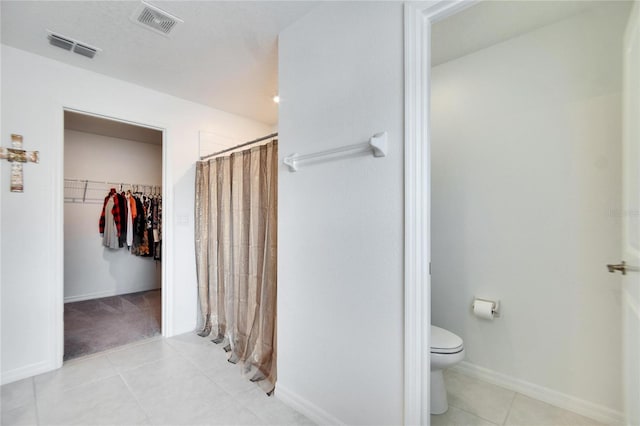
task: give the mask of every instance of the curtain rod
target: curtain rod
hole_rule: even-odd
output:
[[[231,147],[205,156],[201,156],[199,160],[204,160],[214,156],[216,156],[242,147],[260,142],[269,139],[279,136],[277,132],[265,136]]]

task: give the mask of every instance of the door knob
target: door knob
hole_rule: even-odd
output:
[[[626,263],[627,262],[623,261],[619,264],[606,264],[607,268],[610,273],[615,273],[615,271],[619,271],[622,272],[622,275],[626,275],[627,267],[626,268]]]

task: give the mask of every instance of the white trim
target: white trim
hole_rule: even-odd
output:
[[[110,290],[79,295],[73,296],[64,297],[64,304],[69,303],[82,301],[95,299],[100,298],[120,295],[125,294],[135,293],[154,290],[160,289],[163,287],[154,287],[146,289],[140,289],[133,292],[122,293],[122,292],[115,290]]]
[[[0,93],[2,93],[2,54],[0,54]],[[0,287],[2,284],[2,260],[1,243],[0,246]],[[3,167],[0,167],[0,188],[4,188],[3,183],[3,178],[4,172]],[[2,128],[2,120],[0,119],[0,143],[3,143],[4,141],[1,135],[4,135]],[[0,235],[3,235],[1,230],[2,218],[2,208],[0,208]],[[2,199],[2,190],[0,189],[0,206],[3,206]],[[0,102],[0,118],[2,117],[2,102]],[[0,367],[2,364],[2,356],[0,350]],[[0,298],[0,307],[2,306],[1,301],[1,295]],[[0,20],[2,14],[0,9]],[[0,383],[2,383],[2,379],[0,376]],[[0,290],[0,294],[2,293]]]
[[[420,202],[424,202],[417,188],[427,186],[417,177],[424,163],[417,158],[416,152],[424,143],[422,138],[418,136],[422,131],[423,121],[419,118],[422,113],[422,106],[419,95],[422,82],[419,66],[422,45],[420,29],[421,10],[414,4],[406,3],[404,10],[405,91],[404,182],[405,199],[404,206],[405,211],[404,250],[404,425],[422,425],[422,401],[428,397],[428,388],[423,396],[423,375],[429,373],[423,372],[424,363],[421,355],[423,345],[421,321],[424,309],[429,309],[429,304],[423,302],[424,274],[422,268],[423,260],[424,238],[419,238],[418,230],[424,225],[418,222],[423,218]]]
[[[430,183],[429,178],[430,50],[430,39],[431,25],[476,4],[478,0],[435,0],[423,2],[410,2],[405,4],[405,231],[405,310],[404,425],[430,424],[429,407],[429,386],[430,374],[428,362],[430,339],[430,327],[422,327],[430,322],[430,279],[428,271],[430,255],[429,237],[430,229],[429,206]],[[453,369],[551,404],[609,424],[623,422],[623,413],[612,409],[465,362],[463,362]],[[626,299],[629,306],[640,316],[638,308],[631,299]]]
[[[167,127],[162,129],[162,185],[163,189],[162,200],[163,223],[162,236],[162,260],[161,264],[162,284],[162,298],[161,329],[163,337],[172,337],[174,334],[174,299],[173,253],[174,229],[173,206],[174,193],[173,188],[173,176],[171,164],[169,159],[172,158]]]
[[[341,426],[345,424],[329,413],[307,400],[280,385],[276,385],[275,397],[284,403],[307,417],[315,423],[319,425],[334,425]]]
[[[35,363],[24,366],[11,370],[3,372],[0,380],[0,384],[3,385],[27,378],[50,371],[54,369],[58,368],[54,363],[53,366],[50,362],[46,361]]]
[[[173,213],[172,203],[173,199],[173,191],[171,167],[169,160],[170,151],[168,145],[167,126],[149,124],[118,118],[114,115],[89,112],[92,108],[81,108],[65,105],[60,105],[59,127],[61,131],[60,146],[56,151],[58,157],[53,160],[57,167],[53,167],[52,178],[54,183],[52,225],[54,241],[58,244],[53,246],[52,256],[54,260],[53,283],[51,287],[52,317],[51,325],[52,329],[50,334],[54,340],[51,344],[54,348],[51,359],[46,364],[48,368],[36,374],[62,367],[64,352],[64,301],[72,301],[73,297],[64,300],[64,206],[63,202],[64,184],[64,111],[68,111],[157,130],[162,132],[163,137],[162,156],[163,220],[168,226],[163,227],[162,254],[163,260],[161,265],[162,271],[161,283],[162,293],[162,336],[167,337],[173,336],[173,307],[171,302],[173,298],[173,277],[172,273]]]
[[[632,95],[630,90],[624,90],[631,87],[631,80],[634,76],[631,72],[631,65],[633,50],[638,48],[635,44],[639,42],[638,31],[637,27],[640,20],[640,6],[634,2],[623,37],[623,144],[622,155],[623,160],[622,171],[623,178],[622,183],[622,230],[623,242],[622,246],[623,250],[622,257],[628,261],[634,262],[634,260],[640,258],[640,247],[634,247],[630,239],[630,224],[632,217],[631,198],[632,200],[631,187],[634,177],[634,173],[637,166],[630,163],[636,160],[632,155],[632,141],[631,128],[628,123],[633,123],[637,118],[631,115],[631,105]]]
[[[51,329],[48,335],[51,340],[50,344],[53,348],[52,353],[52,358],[43,364],[48,364],[51,370],[62,367],[64,352],[64,205],[63,201],[64,197],[64,106],[60,106],[57,125],[60,130],[60,146],[53,150],[53,156],[51,160],[54,165],[51,170],[53,186],[51,205],[53,206],[51,220],[52,240],[51,251],[53,284],[49,288],[51,302],[49,306],[50,312],[50,325]],[[34,373],[38,375],[42,371]]]
[[[84,110],[68,107],[63,106],[63,112],[67,111],[75,113],[108,120],[131,125],[159,131],[163,131],[166,130],[162,127],[137,122],[125,119],[115,117],[98,113],[89,112]]]
[[[424,99],[420,95],[428,78],[424,73],[424,51],[425,47],[423,13],[421,6],[413,3],[406,3],[404,11],[405,45],[405,104],[404,189],[405,193],[404,296],[404,425],[424,425],[422,412],[429,409],[429,387],[424,385],[430,380],[429,369],[424,357],[424,347],[429,343],[429,336],[424,336],[423,318],[430,318],[430,291],[424,288],[429,286],[430,282],[425,266],[429,261],[429,236],[425,235],[428,229],[429,198],[427,194],[430,188],[427,170],[428,164],[425,160],[425,127],[426,121]]]
[[[633,394],[631,387],[634,380],[634,375],[630,371],[629,363],[637,362],[637,356],[633,353],[637,353],[637,348],[635,351],[632,339],[639,338],[637,331],[632,331],[634,325],[640,324],[640,307],[635,299],[629,292],[627,288],[622,288],[623,312],[623,358],[622,362],[623,370],[623,390],[624,422],[619,423],[628,426],[637,426],[637,424],[632,424],[633,413],[632,408],[634,407]],[[635,379],[639,379],[636,374]],[[633,316],[636,317],[634,321]]]
[[[621,411],[617,411],[610,408],[541,386],[522,380],[464,361],[451,368],[453,370],[474,378],[496,385],[521,394],[547,403],[563,409],[568,410],[606,424],[622,424],[624,419],[624,415]]]
[[[639,322],[640,320],[640,307],[637,303],[634,297],[629,293],[628,288],[627,290],[626,288],[622,290],[623,296],[623,300],[628,307],[632,310],[637,317]]]
[[[637,119],[636,115],[638,111],[632,111],[633,96],[639,96],[634,91],[633,95],[630,89],[637,81],[637,76],[634,72],[634,65],[640,41],[640,5],[635,2],[627,22],[623,39],[623,99],[622,190],[622,258],[632,266],[637,267],[640,260],[640,248],[637,243],[632,237],[637,239],[637,235],[633,235],[630,224],[634,217],[632,198],[632,192],[636,186],[638,164],[634,163],[638,159],[633,156],[633,142],[637,136],[633,131],[630,123],[634,123]],[[639,300],[628,290],[640,284],[638,273],[634,271],[622,279],[623,316],[622,321],[623,338],[622,345],[622,398],[625,414],[625,426],[640,423],[637,407],[637,396],[640,378],[637,373],[639,335],[638,330],[640,323],[640,311]]]
[[[429,398],[430,374],[429,360],[430,332],[430,277],[429,273],[430,253],[430,144],[429,139],[430,39],[431,23],[443,19],[475,4],[474,0],[458,0],[450,1],[439,0],[426,2],[410,2],[405,4],[404,15],[405,91],[405,153],[404,164],[405,212],[404,327],[404,425],[430,424]]]

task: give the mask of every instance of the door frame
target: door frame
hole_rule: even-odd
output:
[[[138,122],[90,111],[84,108],[62,105],[61,109],[62,131],[61,146],[54,179],[56,191],[54,213],[57,217],[56,239],[58,243],[55,263],[57,270],[55,274],[53,310],[54,315],[53,324],[55,340],[54,345],[54,365],[58,368],[62,366],[64,354],[64,200],[64,148],[65,144],[64,129],[64,112],[67,111],[95,117],[152,129],[162,132],[162,202],[163,216],[172,217],[172,207],[173,192],[169,177],[169,153],[167,139],[167,130],[165,126]],[[171,227],[163,227],[161,274],[161,332],[163,337],[172,336],[173,308],[171,303],[173,291],[173,280],[168,278],[172,275],[171,261],[173,254],[172,246],[173,234]]]
[[[405,102],[404,189],[405,193],[404,298],[404,425],[430,425],[430,323],[431,319],[430,254],[430,87],[431,25],[476,4],[480,0],[433,0],[424,2],[409,2],[404,4]]]
[[[630,222],[637,212],[633,210],[630,204],[630,190],[635,189],[631,185],[634,169],[630,163],[635,160],[631,155],[631,139],[629,123],[633,121],[631,114],[632,94],[630,90],[633,68],[630,62],[630,53],[633,49],[640,50],[640,6],[636,3],[632,7],[623,37],[623,131],[622,148],[623,158],[622,171],[623,175],[622,184],[622,247],[621,258],[631,264],[627,269],[631,272],[628,277],[622,279],[621,285],[622,315],[622,370],[623,374],[622,387],[622,395],[624,419],[624,424],[630,426],[635,423],[640,415],[635,401],[640,383],[640,369],[637,365],[638,341],[640,334],[637,327],[631,326],[640,323],[640,307],[637,296],[629,293],[629,286],[637,285],[639,281],[636,261],[640,256],[640,251],[630,240]],[[636,362],[635,369],[629,364]],[[630,281],[635,277],[635,283]]]

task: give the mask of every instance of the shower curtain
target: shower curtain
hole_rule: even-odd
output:
[[[212,336],[215,343],[225,343],[230,362],[243,364],[243,371],[269,394],[273,391],[276,379],[276,354],[277,182],[277,140],[264,145],[198,163],[196,167],[196,217],[195,230],[197,273],[202,328],[199,335]]]

